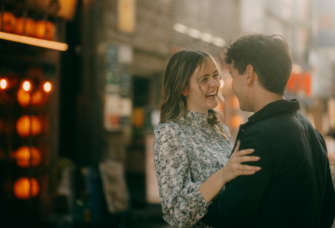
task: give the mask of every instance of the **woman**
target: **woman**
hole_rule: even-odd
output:
[[[243,155],[251,154],[253,150],[238,151],[238,144],[235,151],[231,156],[233,145],[228,128],[218,121],[219,113],[214,109],[218,104],[218,97],[222,97],[220,91],[220,80],[222,76],[219,72],[219,68],[213,57],[204,52],[196,50],[186,50],[177,53],[171,58],[166,69],[163,81],[160,123],[155,129],[154,159],[164,220],[175,227],[208,227],[198,222],[206,213],[211,201],[222,191],[225,184],[240,175],[251,175],[260,170],[260,167],[242,165],[241,162],[252,161],[257,161],[259,157]]]

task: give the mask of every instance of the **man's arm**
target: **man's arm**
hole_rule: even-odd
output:
[[[321,221],[321,226],[319,227],[326,228],[330,228],[332,225],[334,221],[335,211],[335,196],[333,184],[331,176],[330,168],[327,160],[327,177],[326,188],[323,206],[322,210]]]
[[[326,176],[327,174],[326,181],[326,186],[324,200],[322,209],[321,220],[321,226],[319,227],[326,228],[330,228],[332,225],[334,221],[335,213],[335,196],[334,189],[330,167],[328,157],[325,158],[327,159],[326,166]],[[324,150],[328,153],[327,151],[327,147],[324,139],[322,135],[316,130],[319,139]]]
[[[247,176],[240,176],[226,185],[225,191],[213,201],[213,203],[209,206],[207,214],[200,221],[213,227],[220,227],[224,226],[226,228],[233,227],[235,228],[242,227],[252,219],[255,213],[261,199],[271,180],[274,157],[274,149],[271,145],[265,134],[258,131],[253,131],[251,132],[246,132],[241,139],[241,145],[240,150],[247,149],[256,149],[252,156],[260,156],[262,158],[257,162],[244,163],[248,165],[259,166],[263,169],[253,175]]]

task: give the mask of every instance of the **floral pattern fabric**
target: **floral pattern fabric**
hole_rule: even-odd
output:
[[[160,124],[156,127],[154,133],[155,137],[154,154],[154,160],[158,182],[164,220],[174,227],[209,227],[199,221],[206,213],[211,202],[206,202],[201,195],[199,188],[201,184],[225,165],[228,161],[233,148],[233,144],[227,127],[220,123],[219,128],[224,130],[229,139],[227,140],[210,126],[207,122],[205,114],[187,111],[176,121]]]

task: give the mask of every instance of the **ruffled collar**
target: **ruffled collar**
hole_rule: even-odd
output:
[[[185,124],[198,125],[203,125],[207,124],[207,114],[200,113],[192,111],[185,111],[182,116],[181,116],[179,120]]]

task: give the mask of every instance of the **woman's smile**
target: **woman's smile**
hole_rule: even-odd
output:
[[[205,95],[206,98],[212,100],[216,99],[217,97],[217,92],[215,91],[216,92],[209,93]]]

